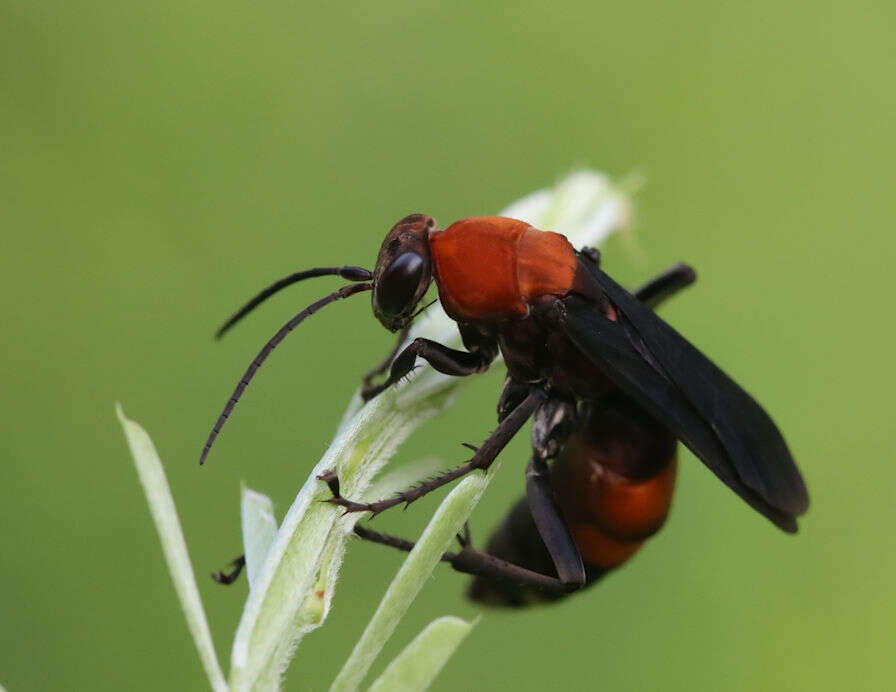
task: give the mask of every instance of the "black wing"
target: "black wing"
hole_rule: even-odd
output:
[[[805,484],[781,434],[769,416],[753,398],[669,325],[608,276],[590,263],[580,262],[580,266],[590,272],[618,312],[616,322],[605,317],[588,301],[573,295],[563,300],[566,308],[562,326],[570,339],[622,390],[668,427],[727,485],[755,509],[785,531],[796,532],[796,518],[807,510],[809,501]]]

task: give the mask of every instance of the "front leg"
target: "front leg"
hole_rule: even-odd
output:
[[[364,393],[375,388],[373,380],[387,371],[400,349],[402,345],[407,338],[411,328],[409,324],[399,332],[394,346],[382,362],[368,371],[362,378],[362,397],[366,397]],[[364,398],[365,402],[368,399]]]
[[[470,352],[453,349],[431,340],[423,338],[416,338],[396,357],[392,364],[389,377],[380,385],[365,387],[362,391],[363,401],[368,401],[410,373],[413,369],[417,357],[424,359],[436,370],[449,376],[465,376],[485,371],[494,359],[496,354],[493,350],[479,350]]]

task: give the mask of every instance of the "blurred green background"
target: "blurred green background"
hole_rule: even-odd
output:
[[[761,690],[889,688],[894,678],[894,490],[891,410],[893,207],[895,5],[887,2],[693,2],[448,3],[390,0],[374,3],[52,3],[6,0],[0,4],[0,368],[0,681],[10,689],[202,689],[206,686],[113,410],[114,400],[151,432],[167,466],[221,659],[225,662],[247,585],[222,590],[204,576],[239,552],[238,491],[240,479],[275,498],[280,516],[326,446],[360,374],[392,342],[361,299],[320,314],[271,358],[202,471],[195,461],[210,424],[256,349],[283,321],[336,283],[326,278],[277,298],[220,345],[210,339],[215,326],[259,287],[296,269],[331,263],[371,264],[386,229],[406,212],[430,212],[443,222],[490,212],[584,163],[620,176],[639,169],[649,181],[637,198],[639,256],[617,241],[607,247],[604,267],[630,285],[680,259],[696,265],[700,283],[666,308],[664,315],[751,389],[775,415],[807,477],[814,504],[796,538],[777,533],[687,454],[669,525],[622,571],[562,605],[513,613],[489,612],[435,685],[437,689]],[[304,643],[287,679],[287,690],[323,690],[348,653],[401,559],[388,550],[352,543],[330,621]],[[457,407],[416,433],[394,462],[435,453],[451,463],[491,429],[502,375],[499,368],[465,387]],[[440,568],[394,637],[374,673],[427,622],[441,614],[477,615],[462,596],[465,578]],[[479,542],[523,489],[525,435],[507,451],[502,472],[472,520]],[[376,520],[378,526],[414,536],[436,501]]]

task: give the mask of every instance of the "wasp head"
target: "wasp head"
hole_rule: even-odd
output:
[[[432,266],[429,241],[429,234],[435,227],[435,220],[428,215],[414,214],[401,219],[388,233],[381,247],[374,272],[374,289],[372,299],[373,311],[378,320],[389,330],[395,332],[407,326],[413,317],[415,308],[426,292],[432,279]]]

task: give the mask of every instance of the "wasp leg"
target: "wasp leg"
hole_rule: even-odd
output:
[[[399,332],[397,340],[393,348],[385,359],[378,365],[367,372],[363,377],[361,395],[365,402],[376,395],[372,392],[378,387],[373,384],[373,379],[383,374],[387,371],[408,335],[411,327],[409,325]]]
[[[529,508],[540,536],[552,559],[560,581],[571,587],[582,587],[586,582],[586,573],[581,555],[568,529],[556,502],[547,464],[541,459],[533,458],[528,465],[526,473],[526,492]]]
[[[652,309],[682,289],[693,283],[696,279],[696,272],[691,266],[684,263],[678,263],[646,283],[633,292],[633,295]],[[595,266],[599,266],[601,254],[598,249],[586,246],[581,249],[579,254]]]
[[[652,309],[656,309],[661,303],[692,283],[696,280],[696,272],[692,267],[684,263],[679,263],[646,283],[634,292],[635,297]]]
[[[502,580],[556,594],[564,594],[582,587],[580,583],[568,583],[560,579],[524,568],[473,548],[465,538],[459,537],[462,544],[461,550],[456,553],[447,552],[442,555],[441,561],[449,563],[455,571],[489,579]],[[355,526],[354,533],[364,540],[410,552],[416,543],[387,534],[380,533],[361,526]]]
[[[516,380],[508,375],[505,380],[498,402],[497,409],[497,418],[499,423],[511,413],[527,396],[531,388],[531,384],[520,380]]]
[[[245,555],[240,555],[231,562],[232,569],[228,572],[223,572],[223,571],[212,574],[213,580],[220,584],[229,585],[235,582],[241,573],[245,565]]]
[[[486,371],[496,355],[488,351],[467,352],[449,348],[437,342],[422,338],[417,338],[408,345],[395,359],[392,363],[389,377],[380,385],[365,387],[362,393],[363,400],[368,401],[410,373],[418,356],[426,361],[436,370],[449,376],[465,376]]]
[[[333,495],[326,501],[342,507],[348,512],[370,511],[375,515],[387,509],[403,503],[409,504],[432,491],[477,469],[487,470],[501,451],[523,426],[546,397],[545,393],[539,389],[534,389],[498,426],[494,431],[476,451],[469,461],[432,479],[426,481],[411,489],[398,493],[395,497],[370,503],[363,503],[352,501],[341,496],[338,475],[329,470],[317,478],[327,483]]]

